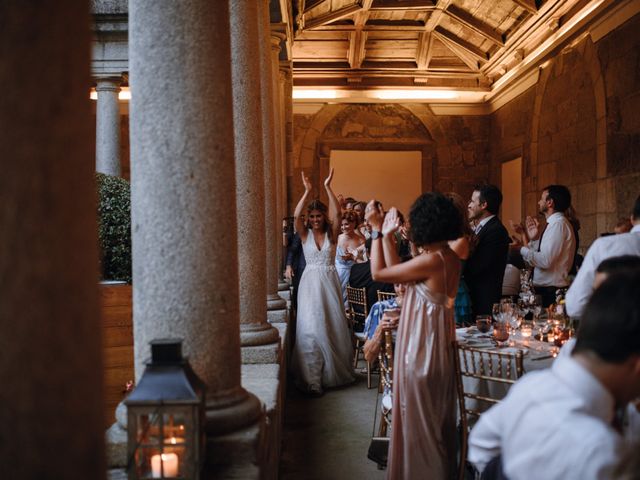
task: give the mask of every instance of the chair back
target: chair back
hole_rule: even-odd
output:
[[[481,349],[460,345],[454,341],[454,357],[462,439],[461,440],[461,449],[459,478],[463,480],[466,465],[467,443],[469,431],[481,413],[494,404],[499,402],[503,395],[498,398],[492,395],[492,385],[501,385],[509,387],[517,381],[523,374],[523,354],[522,350],[507,352],[494,351]],[[481,383],[485,388],[477,388]]]
[[[394,292],[386,292],[378,290],[377,291],[377,295],[378,301],[382,301],[391,299],[396,297],[396,293]]]
[[[384,341],[381,349],[378,355],[380,370],[380,392],[383,393],[381,405],[381,421],[378,435],[382,437],[387,435],[388,429],[391,424],[392,417],[391,412],[393,377],[393,365],[394,349],[393,334],[389,331],[384,331]]]
[[[364,326],[364,324],[368,315],[368,311],[366,297],[366,287],[357,288],[349,286],[346,286],[348,306],[348,314],[353,325],[360,324]]]

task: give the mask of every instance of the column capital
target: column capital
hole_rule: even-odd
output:
[[[97,92],[105,91],[109,91],[120,92],[123,79],[121,76],[98,76],[94,77],[96,82],[96,88],[95,88]]]
[[[271,49],[277,51],[278,53],[281,49],[280,45],[282,41],[286,39],[286,35],[281,32],[277,31],[274,31],[273,28],[270,32]]]

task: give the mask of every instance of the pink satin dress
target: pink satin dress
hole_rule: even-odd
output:
[[[387,478],[394,480],[418,479],[448,480],[455,477],[456,465],[456,398],[455,373],[452,343],[455,339],[454,298],[441,293],[431,292],[423,282],[407,286],[400,320],[395,353],[393,388],[393,414]]]

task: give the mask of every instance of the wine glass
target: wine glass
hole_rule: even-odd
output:
[[[487,315],[480,315],[476,316],[476,326],[478,330],[478,332],[484,334],[489,332],[491,328],[491,317]]]
[[[494,321],[498,322],[502,319],[501,304],[499,303],[494,303],[492,307],[492,316],[494,320]]]
[[[508,343],[509,336],[509,332],[508,323],[503,321],[499,321],[494,324],[493,334],[493,338],[499,348],[506,346]]]

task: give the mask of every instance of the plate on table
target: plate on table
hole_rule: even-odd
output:
[[[518,347],[505,347],[507,348],[503,348],[499,349],[500,352],[509,353],[515,354],[518,351],[522,351],[523,355],[524,355],[528,354],[529,350],[530,349]]]
[[[486,348],[493,347],[494,343],[491,339],[487,338],[468,338],[464,343],[464,345],[471,347],[478,348]]]

